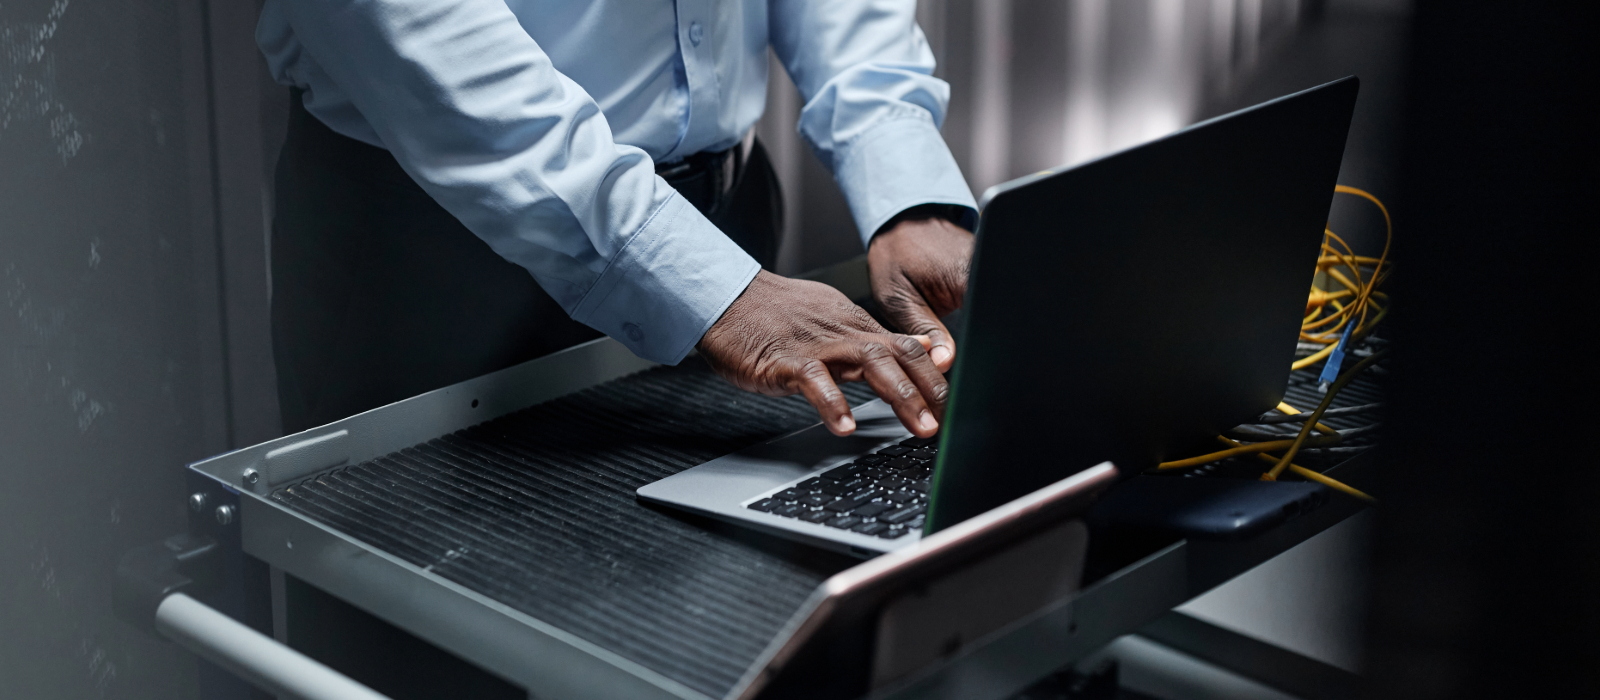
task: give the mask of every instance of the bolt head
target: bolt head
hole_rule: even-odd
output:
[[[215,508],[215,517],[219,525],[226,526],[232,523],[235,515],[233,506],[224,504]]]
[[[259,473],[254,468],[245,469],[242,476],[244,483],[253,486],[259,481]]]
[[[204,492],[196,492],[189,497],[188,501],[191,511],[198,513],[203,512],[209,500],[207,496]]]

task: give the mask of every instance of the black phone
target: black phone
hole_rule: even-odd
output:
[[[1175,535],[1180,537],[1219,540],[1247,539],[1297,516],[1314,510],[1328,500],[1330,489],[1312,482],[1264,481],[1245,479],[1138,475],[1115,485],[1086,513],[1086,521],[1094,531],[1105,528],[1124,533]]]

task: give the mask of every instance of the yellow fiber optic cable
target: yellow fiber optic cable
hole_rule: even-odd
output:
[[[1386,355],[1386,350],[1366,357],[1349,370],[1339,376],[1329,388],[1325,397],[1303,427],[1291,446],[1273,469],[1263,475],[1262,480],[1275,480],[1287,466],[1301,447],[1305,444],[1314,424],[1329,407],[1337,393],[1360,373]]]
[[[1389,258],[1393,237],[1393,221],[1387,208],[1376,196],[1357,188],[1337,184],[1334,192],[1363,198],[1377,206],[1385,219],[1385,245],[1377,257],[1357,255],[1350,243],[1326,226],[1316,265],[1318,277],[1311,285],[1299,335],[1302,341],[1323,346],[1319,350],[1291,362],[1291,370],[1300,370],[1323,361],[1335,352],[1348,331],[1347,350],[1370,335],[1389,312],[1390,296],[1378,289],[1393,273],[1394,263]],[[1291,462],[1301,448],[1336,444],[1343,436],[1318,420],[1330,406],[1336,394],[1361,372],[1387,353],[1380,351],[1361,360],[1334,381],[1321,402],[1293,439],[1244,444],[1219,435],[1217,439],[1229,448],[1218,452],[1159,464],[1158,469],[1176,469],[1201,465],[1248,453],[1275,465],[1260,478],[1271,482],[1286,470],[1364,500],[1373,501],[1371,496],[1326,476]],[[1300,415],[1300,410],[1281,402],[1276,409],[1288,415]],[[1279,458],[1267,453],[1286,450]],[[1312,430],[1322,434],[1312,438]]]
[[[1377,502],[1372,496],[1325,475],[1294,464],[1290,464],[1288,470],[1307,479],[1324,485],[1352,496],[1371,502]],[[1259,453],[1255,455],[1260,459],[1270,463],[1277,463],[1277,458],[1264,453]],[[1241,444],[1222,436],[1218,436],[1218,440],[1227,445],[1240,446]]]
[[[1284,402],[1280,401],[1274,409],[1286,415],[1299,415],[1303,412]],[[1316,430],[1325,434],[1337,434],[1337,431],[1330,427],[1319,422],[1314,424]]]
[[[1160,463],[1156,468],[1163,470],[1186,468],[1205,464],[1238,455],[1280,450],[1292,447],[1298,441],[1293,439],[1280,440],[1242,445],[1229,449],[1185,459]],[[1339,442],[1339,437],[1334,435],[1325,437],[1311,438],[1305,442],[1315,446],[1329,446]]]

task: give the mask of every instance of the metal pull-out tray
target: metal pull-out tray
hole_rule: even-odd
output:
[[[771,655],[763,656],[830,577],[862,564],[857,560],[640,503],[635,488],[713,458],[815,423],[815,412],[799,398],[773,399],[735,390],[692,358],[678,367],[651,366],[606,338],[309,431],[190,465],[221,501],[237,498],[242,550],[543,698],[720,698],[735,694]],[[971,641],[917,672],[902,672],[878,694],[978,698],[1012,691],[1352,514],[1359,506],[1344,501],[1252,542],[1194,546],[1160,541],[1110,567],[1090,562],[1090,587],[1021,618],[984,639]],[[864,386],[845,387],[854,404],[872,398]]]

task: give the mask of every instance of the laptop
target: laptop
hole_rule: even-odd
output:
[[[1353,76],[1187,127],[1169,136],[1076,166],[1046,171],[997,186],[985,192],[943,427],[935,438],[913,438],[880,400],[856,408],[857,433],[839,438],[817,425],[706,463],[637,489],[639,499],[730,521],[818,546],[868,556],[905,547],[931,534],[1109,460],[1124,474],[1138,473],[1166,459],[1208,450],[1218,433],[1270,410],[1282,399],[1357,94],[1359,81]]]

